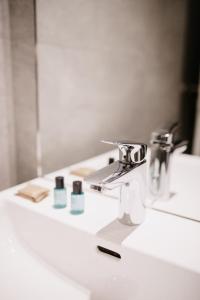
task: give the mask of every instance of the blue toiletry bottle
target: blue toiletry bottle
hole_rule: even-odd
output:
[[[85,200],[84,198],[84,194],[82,190],[82,182],[80,181],[74,181],[73,184],[73,190],[71,194],[71,214],[78,215],[78,214],[82,214],[84,211],[84,204]]]
[[[55,178],[55,185],[56,185],[54,189],[54,208],[65,208],[67,204],[67,198],[66,189],[64,183],[64,178],[63,176],[59,176]]]

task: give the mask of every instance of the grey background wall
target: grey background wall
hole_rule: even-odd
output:
[[[178,0],[170,1],[150,0],[146,1],[132,0],[103,0],[99,1],[87,0],[36,0],[37,15],[37,41],[39,109],[42,157],[42,166],[45,173],[108,150],[107,146],[99,143],[100,138],[126,138],[147,141],[152,130],[166,122],[179,119],[180,111],[180,95],[182,87],[181,76],[183,64],[184,39],[187,7],[187,1]]]
[[[14,118],[14,111],[12,97],[12,79],[11,56],[10,31],[9,16],[9,10],[8,1],[2,0],[0,2],[0,190],[4,188],[8,187],[16,182],[16,168],[15,145]]]
[[[8,0],[9,4],[10,21],[11,43],[12,78],[13,99],[15,112],[15,121],[16,159],[17,181],[19,183],[37,177],[37,123],[36,72],[35,68],[36,62],[35,41],[34,0]]]
[[[34,5],[34,0],[1,0],[0,3],[0,190],[16,184],[33,178],[37,176],[37,149],[36,145],[37,133],[36,77],[35,66],[36,61],[35,42]]]
[[[0,142],[1,147],[0,166],[0,190],[16,183],[28,180],[37,176],[38,162],[38,119],[39,119],[41,151],[42,159],[43,174],[111,149],[98,141],[103,138],[126,138],[148,142],[150,133],[155,128],[167,122],[179,119],[181,112],[181,94],[184,87],[182,82],[184,47],[187,18],[187,0],[164,1],[154,0],[104,0],[100,1],[88,0],[1,0],[0,5]],[[35,34],[37,34],[37,48],[35,48]],[[37,108],[37,88],[39,106]],[[35,80],[38,75],[38,84]],[[36,61],[38,70],[36,74]]]

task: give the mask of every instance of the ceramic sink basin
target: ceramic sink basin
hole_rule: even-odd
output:
[[[194,238],[200,234],[200,224],[148,209],[145,222],[140,226],[134,228],[120,224],[116,219],[118,204],[117,200],[90,193],[86,195],[86,213],[79,216],[71,216],[68,209],[60,210],[53,210],[51,196],[42,203],[37,205],[15,197],[8,196],[1,208],[2,217],[0,258],[3,265],[3,274],[1,269],[2,278],[0,282],[0,293],[7,295],[1,298],[5,300],[20,299],[66,299],[121,300],[171,299],[178,300],[199,299],[200,291],[200,265],[199,252],[200,248],[199,239]],[[15,298],[16,293],[19,293],[19,297]],[[10,282],[12,282],[12,289],[10,289]]]
[[[27,222],[26,215],[26,211],[22,209],[20,214],[17,209],[13,211],[14,207],[10,207],[7,202],[4,202],[1,198],[0,207],[0,299],[5,300],[40,300],[44,299],[53,300],[59,299],[60,300],[73,299],[82,300],[86,300],[90,299],[90,292],[59,272],[50,265],[45,264],[45,260],[43,260],[33,252],[33,248],[29,247],[27,241],[20,239],[24,237],[25,232],[20,232],[16,226],[15,222],[20,223],[24,230]],[[33,232],[26,232],[31,240],[33,236]],[[37,217],[33,217],[32,221],[37,221]],[[37,227],[35,227],[35,234],[37,234]],[[21,220],[17,219],[22,216]],[[14,212],[15,217],[12,216]]]

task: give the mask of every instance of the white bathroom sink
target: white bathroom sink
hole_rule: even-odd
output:
[[[1,197],[0,202],[0,300],[41,300],[45,299],[52,300],[64,300],[69,299],[86,300],[90,300],[90,292],[85,288],[79,285],[74,281],[60,273],[50,265],[46,264],[45,260],[41,260],[41,256],[37,256],[29,245],[23,238],[26,233],[29,240],[37,234],[38,226],[35,226],[34,232],[28,232],[29,228],[28,226],[26,210],[22,209],[22,207],[19,215],[18,209],[16,209]],[[33,216],[32,222],[37,221],[37,217]],[[18,226],[22,228],[20,232]]]
[[[162,211],[176,215],[194,220],[200,221],[200,157],[191,155],[183,154],[173,155],[171,167],[170,190],[172,196],[169,201],[157,201],[153,204],[153,208]],[[118,160],[118,149],[116,149],[111,151],[71,166],[46,175],[45,177],[49,180],[54,181],[55,176],[65,176],[65,182],[69,185],[71,185],[73,180],[81,179],[77,177],[70,175],[70,171],[80,167],[89,167],[97,170],[103,167],[107,164],[109,157],[113,157]],[[118,198],[120,193],[116,190],[108,191],[106,195],[113,197]],[[147,160],[149,160],[150,151],[148,151]],[[86,190],[90,187],[84,186]]]
[[[147,209],[145,222],[141,225],[134,228],[122,225],[116,220],[118,212],[118,203],[117,194],[113,194],[114,197],[106,197],[99,194],[86,192],[86,209],[84,214],[79,216],[71,216],[68,208],[60,210],[53,210],[52,189],[54,185],[53,178],[58,175],[65,175],[68,185],[68,198],[71,191],[71,181],[78,178],[69,175],[70,168],[66,168],[48,175],[43,179],[37,179],[32,182],[51,188],[51,195],[40,203],[36,204],[13,195],[19,187],[15,187],[0,193],[0,299],[7,300],[47,299],[52,300],[72,299],[113,300],[147,300],[169,300],[199,300],[200,290],[200,190],[200,158],[187,155],[174,156],[171,172],[171,191],[173,195],[169,201],[156,201],[152,207],[156,210]],[[117,152],[113,151],[79,164],[77,166],[84,166],[98,169],[105,165],[109,156],[117,156]]]
[[[118,204],[118,200],[91,193],[86,193],[86,209],[85,214],[78,216],[69,215],[69,208],[58,210],[52,209],[52,195],[38,204],[35,204],[12,195],[14,190],[3,197],[7,199],[2,209],[4,224],[1,228],[2,245],[0,258],[2,258],[3,268],[0,290],[6,294],[3,300],[24,299],[73,299],[116,300],[152,300],[178,300],[199,299],[200,291],[200,238],[200,224],[195,222],[148,209],[145,222],[141,226],[131,227],[120,224],[116,219]],[[52,183],[40,179],[37,183],[51,187]],[[9,278],[13,283],[13,291],[9,290]],[[15,288],[21,297],[14,298]],[[99,251],[98,246],[103,247],[107,253]],[[33,296],[29,296],[29,290],[33,290]]]

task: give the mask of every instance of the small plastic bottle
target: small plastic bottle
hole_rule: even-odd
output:
[[[55,178],[55,183],[56,185],[54,189],[54,208],[65,208],[67,204],[67,198],[66,189],[64,183],[64,178],[63,176],[59,176]]]
[[[70,213],[75,215],[80,214],[84,212],[84,204],[85,200],[84,198],[84,194],[82,190],[82,182],[80,181],[74,181],[73,184],[73,190],[71,194],[71,209]]]

